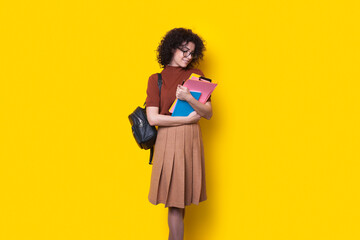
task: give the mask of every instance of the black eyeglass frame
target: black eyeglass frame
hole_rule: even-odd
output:
[[[191,55],[193,59],[196,58],[195,53],[194,51],[189,53],[190,54],[185,54],[191,49],[189,49],[186,47],[184,47],[188,49],[186,50],[184,50],[180,47],[178,47],[179,50],[183,52],[183,56],[185,57],[189,57],[187,56]]]

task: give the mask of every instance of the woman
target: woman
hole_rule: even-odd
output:
[[[164,68],[161,73],[162,77],[161,96],[159,98],[158,78],[157,74],[151,75],[148,82],[146,105],[146,111],[149,123],[158,127],[158,133],[156,141],[149,195],[149,201],[153,204],[163,203],[168,209],[169,239],[174,240],[183,239],[184,231],[184,221],[185,207],[193,203],[197,205],[207,199],[205,179],[204,153],[200,127],[198,123],[201,117],[210,119],[212,115],[212,107],[210,101],[204,104],[199,102],[192,96],[187,88],[182,86],[183,81],[189,78],[192,72],[203,76],[201,71],[192,67],[203,58],[204,45],[203,40],[189,29],[175,28],[166,34],[159,45],[157,51],[159,64]],[[187,101],[195,111],[186,117],[172,117],[169,109],[176,98]]]

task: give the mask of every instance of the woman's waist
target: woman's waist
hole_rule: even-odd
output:
[[[197,123],[185,124],[183,124],[175,126],[158,126],[158,130],[162,129],[175,128],[181,128],[196,127],[200,127],[200,125],[198,121]]]

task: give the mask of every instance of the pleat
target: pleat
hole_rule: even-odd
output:
[[[196,204],[198,204],[200,200],[201,186],[202,177],[201,160],[201,153],[199,137],[199,132],[197,126],[198,125],[192,125],[193,131],[193,137],[194,141],[192,145],[193,149],[193,157],[192,155],[193,163],[193,191],[192,196],[193,194],[192,202]]]
[[[202,176],[201,187],[200,202],[203,201],[205,201],[207,198],[206,189],[206,185],[205,168],[205,163],[204,150],[202,136],[201,129],[199,125],[198,124],[198,129],[200,140],[201,158],[201,172]]]
[[[175,132],[176,130],[175,137],[175,152],[173,164],[173,169],[171,177],[171,180],[168,192],[168,197],[166,202],[165,207],[171,206],[183,208],[185,207],[184,198],[185,192],[185,172],[184,149],[184,127],[179,127],[175,128]]]
[[[159,186],[163,165],[165,152],[166,148],[162,146],[165,146],[167,141],[167,134],[168,132],[166,128],[159,128],[157,138],[155,143],[154,150],[153,162],[151,178],[149,195],[148,196],[149,201],[155,205],[159,203],[158,200],[158,196]]]
[[[185,195],[185,203],[186,205],[190,205],[192,200],[193,192],[193,167],[192,158],[193,150],[192,152],[193,137],[192,126],[190,125],[186,125],[185,128],[186,128],[185,135],[185,145],[184,149],[185,157],[185,174],[186,172],[185,181],[185,190],[186,188]]]
[[[200,202],[206,200],[205,170],[204,153],[200,127],[198,124],[191,124],[173,127],[159,127],[158,136],[156,141],[149,196],[149,201],[154,204],[164,203],[166,207],[177,207],[182,208],[193,203],[197,205]]]
[[[170,183],[172,175],[174,159],[176,138],[175,131],[177,130],[174,128],[168,128],[167,139],[167,141],[165,145],[166,150],[164,154],[163,169],[162,167],[161,176],[159,182],[159,186],[158,197],[157,195],[158,202],[166,203],[167,202],[168,194],[170,186]]]

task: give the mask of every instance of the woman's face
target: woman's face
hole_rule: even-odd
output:
[[[185,68],[190,63],[193,58],[194,53],[195,49],[195,44],[192,42],[188,42],[186,45],[185,41],[181,46],[174,50],[173,57],[169,65],[170,66],[181,67]]]

